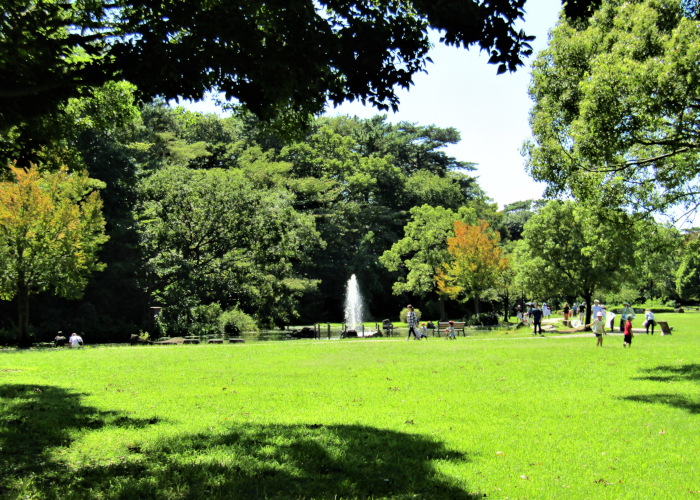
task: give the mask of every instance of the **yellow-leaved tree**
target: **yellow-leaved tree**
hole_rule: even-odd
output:
[[[466,301],[473,298],[476,315],[479,314],[479,300],[483,292],[497,285],[499,279],[508,268],[509,263],[502,250],[498,245],[500,238],[498,233],[490,230],[487,222],[481,220],[475,225],[469,225],[460,221],[454,222],[455,236],[447,240],[449,252],[452,258],[452,263],[444,263],[435,276],[438,287],[438,292],[445,294],[454,299]]]
[[[67,298],[81,298],[91,272],[103,270],[105,266],[97,261],[97,250],[109,239],[105,234],[105,221],[102,214],[102,202],[97,190],[105,186],[103,182],[88,177],[87,173],[69,173],[66,167],[51,173],[41,173],[35,164],[28,170],[9,165],[11,180],[0,183],[0,298],[7,301],[17,297],[19,341],[21,347],[31,346],[29,334],[29,295],[51,289],[59,296]]]

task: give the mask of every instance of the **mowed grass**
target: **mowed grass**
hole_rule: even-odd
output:
[[[700,364],[700,314],[664,315],[676,328],[673,336],[636,336],[632,349],[622,349],[622,336],[607,336],[603,349],[595,348],[595,338],[515,338],[502,334],[446,340],[410,341],[383,340],[282,342],[266,344],[0,351],[0,498],[296,498],[319,499],[384,498],[417,499],[529,498],[691,498],[700,497]]]

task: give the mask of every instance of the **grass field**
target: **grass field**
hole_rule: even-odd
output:
[[[595,338],[535,338],[498,333],[449,341],[438,339],[409,343],[393,339],[345,341],[303,341],[255,344],[0,351],[0,498],[274,498],[339,499],[362,498],[435,499],[518,498],[700,498],[700,314],[663,315],[675,328],[673,337],[637,335],[631,349],[623,349],[621,336],[607,336],[603,349],[595,348]]]

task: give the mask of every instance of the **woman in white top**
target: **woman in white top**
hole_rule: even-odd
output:
[[[645,317],[646,333],[649,334],[649,328],[651,325],[651,335],[655,334],[654,333],[654,328],[656,323],[654,318],[654,314],[651,310],[647,309],[645,312]]]

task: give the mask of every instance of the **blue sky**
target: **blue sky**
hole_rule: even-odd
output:
[[[428,65],[428,73],[414,76],[414,86],[407,91],[399,90],[400,108],[397,113],[388,113],[390,122],[409,121],[424,125],[432,124],[442,127],[454,127],[461,132],[462,142],[447,149],[448,153],[460,160],[478,163],[476,174],[483,188],[500,206],[519,200],[541,197],[544,185],[536,183],[525,173],[523,159],[519,152],[523,141],[529,137],[528,113],[531,105],[527,92],[529,80],[529,66],[535,55],[529,58],[526,66],[511,74],[496,75],[496,66],[487,64],[488,56],[475,48],[468,50],[444,46],[438,42],[439,36],[436,32],[433,40],[435,47],[430,53],[433,63]],[[525,7],[527,14],[522,26],[528,34],[537,36],[532,45],[536,52],[546,47],[547,33],[556,23],[561,3],[556,0],[528,0]],[[377,109],[355,102],[328,109],[327,115],[345,114],[368,118],[378,113]],[[208,112],[218,112],[210,100],[198,103],[184,104],[190,109]]]

